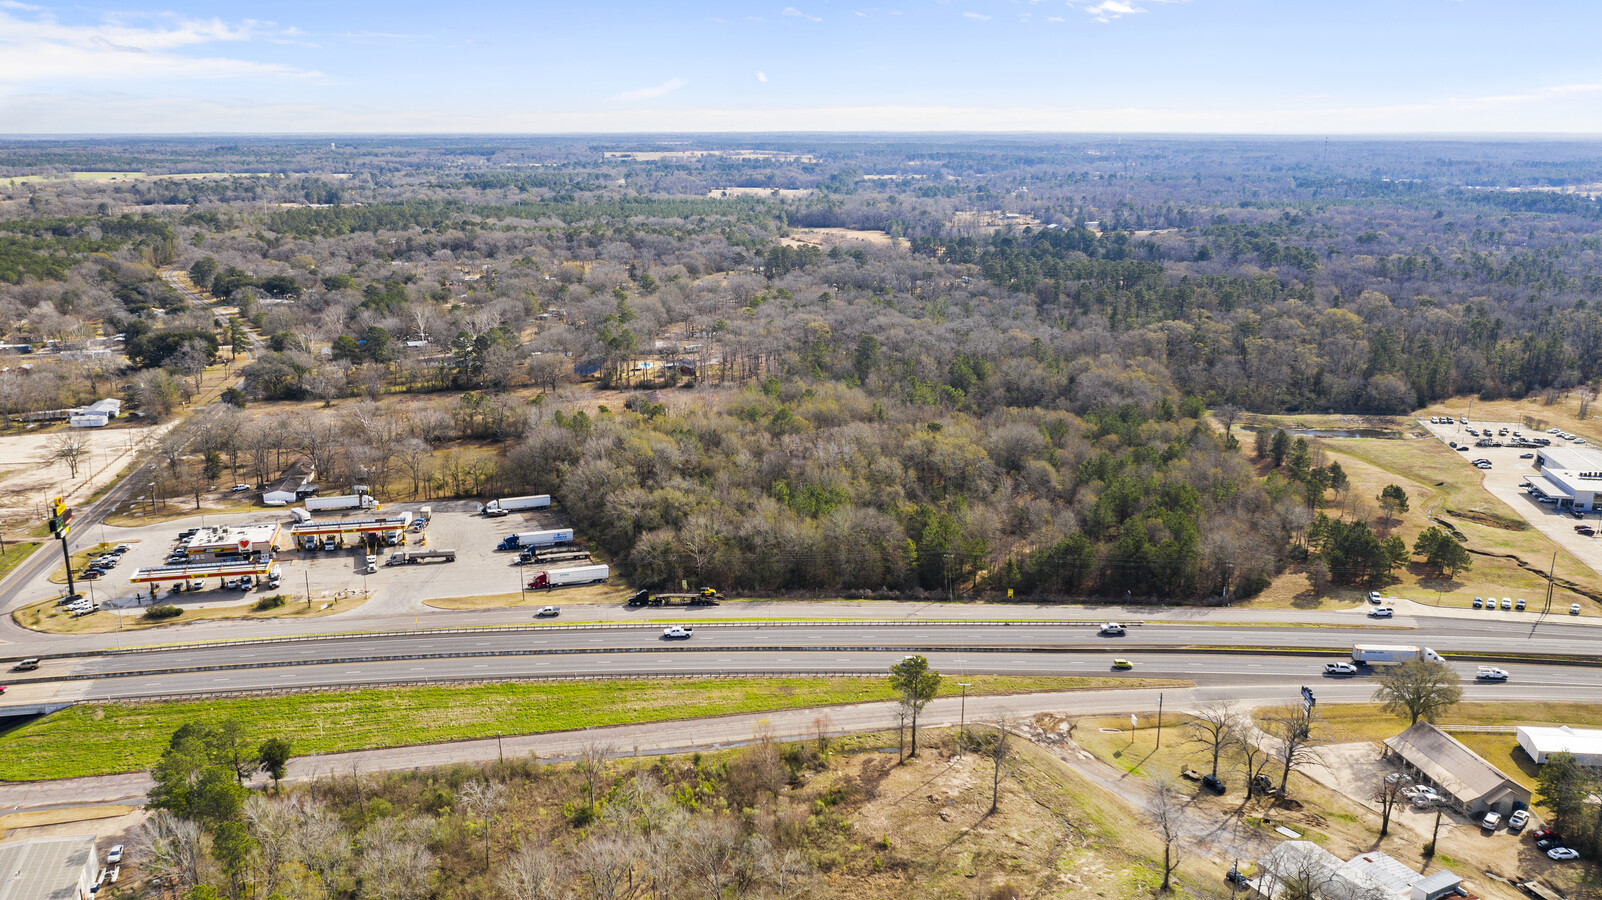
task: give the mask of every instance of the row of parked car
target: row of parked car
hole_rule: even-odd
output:
[[[117,565],[123,555],[131,549],[127,544],[120,544],[111,550],[88,563],[78,576],[79,580],[94,580],[101,577]]]

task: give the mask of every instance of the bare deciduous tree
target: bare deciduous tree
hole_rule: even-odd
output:
[[[587,805],[594,809],[596,789],[601,779],[606,775],[609,759],[613,754],[613,748],[608,744],[592,738],[582,744],[575,760],[575,768],[585,783]]]
[[[588,890],[587,895],[592,900],[618,900],[628,894],[635,861],[635,846],[632,840],[620,836],[592,836],[576,848],[575,870],[582,878]]]
[[[491,834],[492,836],[492,819],[500,811],[506,800],[506,792],[504,783],[485,780],[472,780],[463,785],[458,794],[458,802],[469,816],[480,820],[484,831],[484,853],[486,872],[489,868]]]
[[[62,461],[68,466],[71,479],[76,479],[81,465],[89,455],[89,441],[81,431],[69,430],[52,436],[46,446],[46,460],[51,461]]]
[[[1268,715],[1265,720],[1265,731],[1274,741],[1274,757],[1283,767],[1278,793],[1284,795],[1291,772],[1319,760],[1319,753],[1312,745],[1314,720],[1311,710],[1299,704],[1279,708]]]
[[[205,857],[203,832],[197,823],[177,817],[167,810],[156,810],[137,830],[133,841],[145,869],[154,877],[166,880],[180,895],[201,882]]]
[[[1154,788],[1148,808],[1158,837],[1163,841],[1163,879],[1159,891],[1166,893],[1172,889],[1171,878],[1173,872],[1181,862],[1184,847],[1183,814],[1183,797],[1166,778],[1158,778],[1154,784]]]
[[[431,826],[429,820],[419,817],[404,819],[384,816],[367,826],[360,835],[361,853],[356,867],[362,881],[363,895],[388,900],[417,900],[429,894],[429,877],[434,868],[434,858],[427,846],[426,838]]]
[[[565,886],[569,877],[558,859],[548,848],[526,843],[505,863],[497,879],[503,890],[514,900],[558,900],[566,894]]]
[[[1216,700],[1204,704],[1191,713],[1191,718],[1185,727],[1188,741],[1200,745],[1199,751],[1211,755],[1211,774],[1216,778],[1221,754],[1234,742],[1239,718],[1239,714],[1232,702],[1225,700]]]
[[[984,755],[992,761],[993,767],[992,790],[992,803],[989,812],[994,814],[999,808],[999,785],[1002,775],[1003,763],[1008,755],[1010,740],[1007,719],[1003,718],[995,724],[995,733],[985,748]]]
[[[1389,824],[1393,810],[1403,797],[1403,792],[1414,783],[1409,776],[1401,772],[1391,772],[1382,776],[1376,790],[1376,798],[1381,804],[1382,816],[1381,838],[1387,836]]]

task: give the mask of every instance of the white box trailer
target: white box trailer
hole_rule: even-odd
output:
[[[493,499],[483,506],[482,512],[486,514],[498,511],[516,511],[547,508],[551,506],[551,495],[531,495],[526,496]]]
[[[326,497],[308,497],[305,502],[305,509],[312,511],[347,509],[378,509],[378,502],[369,494],[348,494]]]
[[[582,566],[559,569],[552,569],[535,573],[528,586],[530,590],[546,588],[603,582],[609,577],[609,566],[602,564]]]
[[[569,543],[574,540],[575,534],[573,529],[556,529],[507,535],[497,546],[498,550],[506,551],[532,547],[541,547]]]
[[[1421,658],[1436,662],[1445,662],[1444,658],[1430,648],[1410,645],[1386,645],[1358,644],[1353,646],[1351,661],[1359,665],[1384,665],[1399,664],[1409,660]]]

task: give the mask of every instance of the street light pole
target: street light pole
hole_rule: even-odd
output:
[[[502,743],[502,732],[497,731],[497,741],[498,755],[500,763],[504,764],[504,755]]]

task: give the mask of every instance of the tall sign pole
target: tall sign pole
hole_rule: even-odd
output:
[[[48,521],[50,530],[61,543],[67,577],[68,597],[76,598],[70,554],[67,540],[70,530],[71,511],[66,508],[63,497],[57,496],[52,499],[51,515]]]

